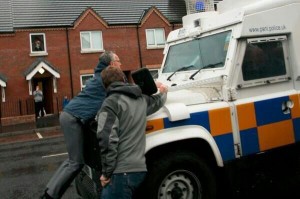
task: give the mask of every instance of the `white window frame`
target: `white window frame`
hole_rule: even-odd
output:
[[[104,51],[103,46],[103,40],[102,31],[83,31],[81,32],[80,33],[81,50],[81,53],[100,52]],[[100,33],[100,42],[101,40],[100,48],[93,47],[95,46],[95,44],[92,40],[92,34],[95,33]],[[83,45],[83,34],[89,34],[89,36],[90,48],[84,48]]]
[[[166,40],[165,37],[165,32],[164,28],[155,28],[151,29],[146,29],[145,32],[146,30],[146,35],[147,49],[151,49],[164,48]],[[162,44],[157,44],[157,36],[156,31],[158,30],[162,30],[163,34],[162,36],[163,36],[164,43]],[[154,44],[149,44],[149,37],[150,35],[148,34],[154,34]]]
[[[1,88],[2,102],[5,102],[5,89],[6,88],[2,87]]]
[[[41,56],[48,55],[47,51],[46,38],[46,37],[45,33],[31,33],[29,34],[29,38],[30,44],[29,42],[30,48],[30,56]],[[41,45],[43,50],[38,51],[34,50],[34,45],[35,45],[34,43],[36,39],[39,39],[41,43]]]
[[[88,80],[85,80],[85,82],[83,82],[83,77],[86,77],[90,76],[90,78],[89,79],[95,76],[93,75],[95,74],[81,74],[80,77],[81,90],[83,90],[85,88],[86,84],[84,83]]]

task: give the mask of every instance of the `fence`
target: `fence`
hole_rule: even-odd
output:
[[[35,109],[34,102],[32,99],[20,99],[16,100],[12,100],[5,102],[1,102],[0,111],[0,118],[10,117],[17,116],[28,115],[33,114],[35,113]]]
[[[5,102],[1,102],[0,105],[0,118],[13,117],[19,116],[30,115],[35,114],[35,106],[34,102],[32,98],[27,98],[29,99],[24,99],[10,100]],[[59,97],[61,96],[58,97],[57,96],[53,102],[53,108],[55,113],[59,113],[62,109],[62,105],[63,97]]]

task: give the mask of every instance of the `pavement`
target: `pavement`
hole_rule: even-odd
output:
[[[0,126],[0,144],[9,144],[17,142],[31,141],[48,138],[51,137],[55,137],[62,136],[62,133],[60,129],[59,118],[57,114],[50,114],[38,119],[36,120],[38,121],[34,122],[26,123],[14,125],[6,126]]]

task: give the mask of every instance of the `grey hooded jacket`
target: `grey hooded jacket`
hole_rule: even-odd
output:
[[[167,95],[165,94],[157,94],[150,96],[142,94],[141,90],[137,85],[122,83],[124,82],[113,82],[108,88],[107,93],[108,97],[104,101],[102,106],[97,115],[98,126],[97,135],[101,152],[102,174],[109,179],[113,173],[138,172],[142,172],[147,171],[145,160],[145,140],[146,118],[149,115],[159,110],[165,103]]]

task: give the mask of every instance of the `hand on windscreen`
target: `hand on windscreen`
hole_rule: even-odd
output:
[[[167,93],[168,91],[168,86],[163,84],[158,88],[160,93]]]
[[[158,89],[159,89],[159,87],[163,84],[161,82],[155,81],[155,83]]]

